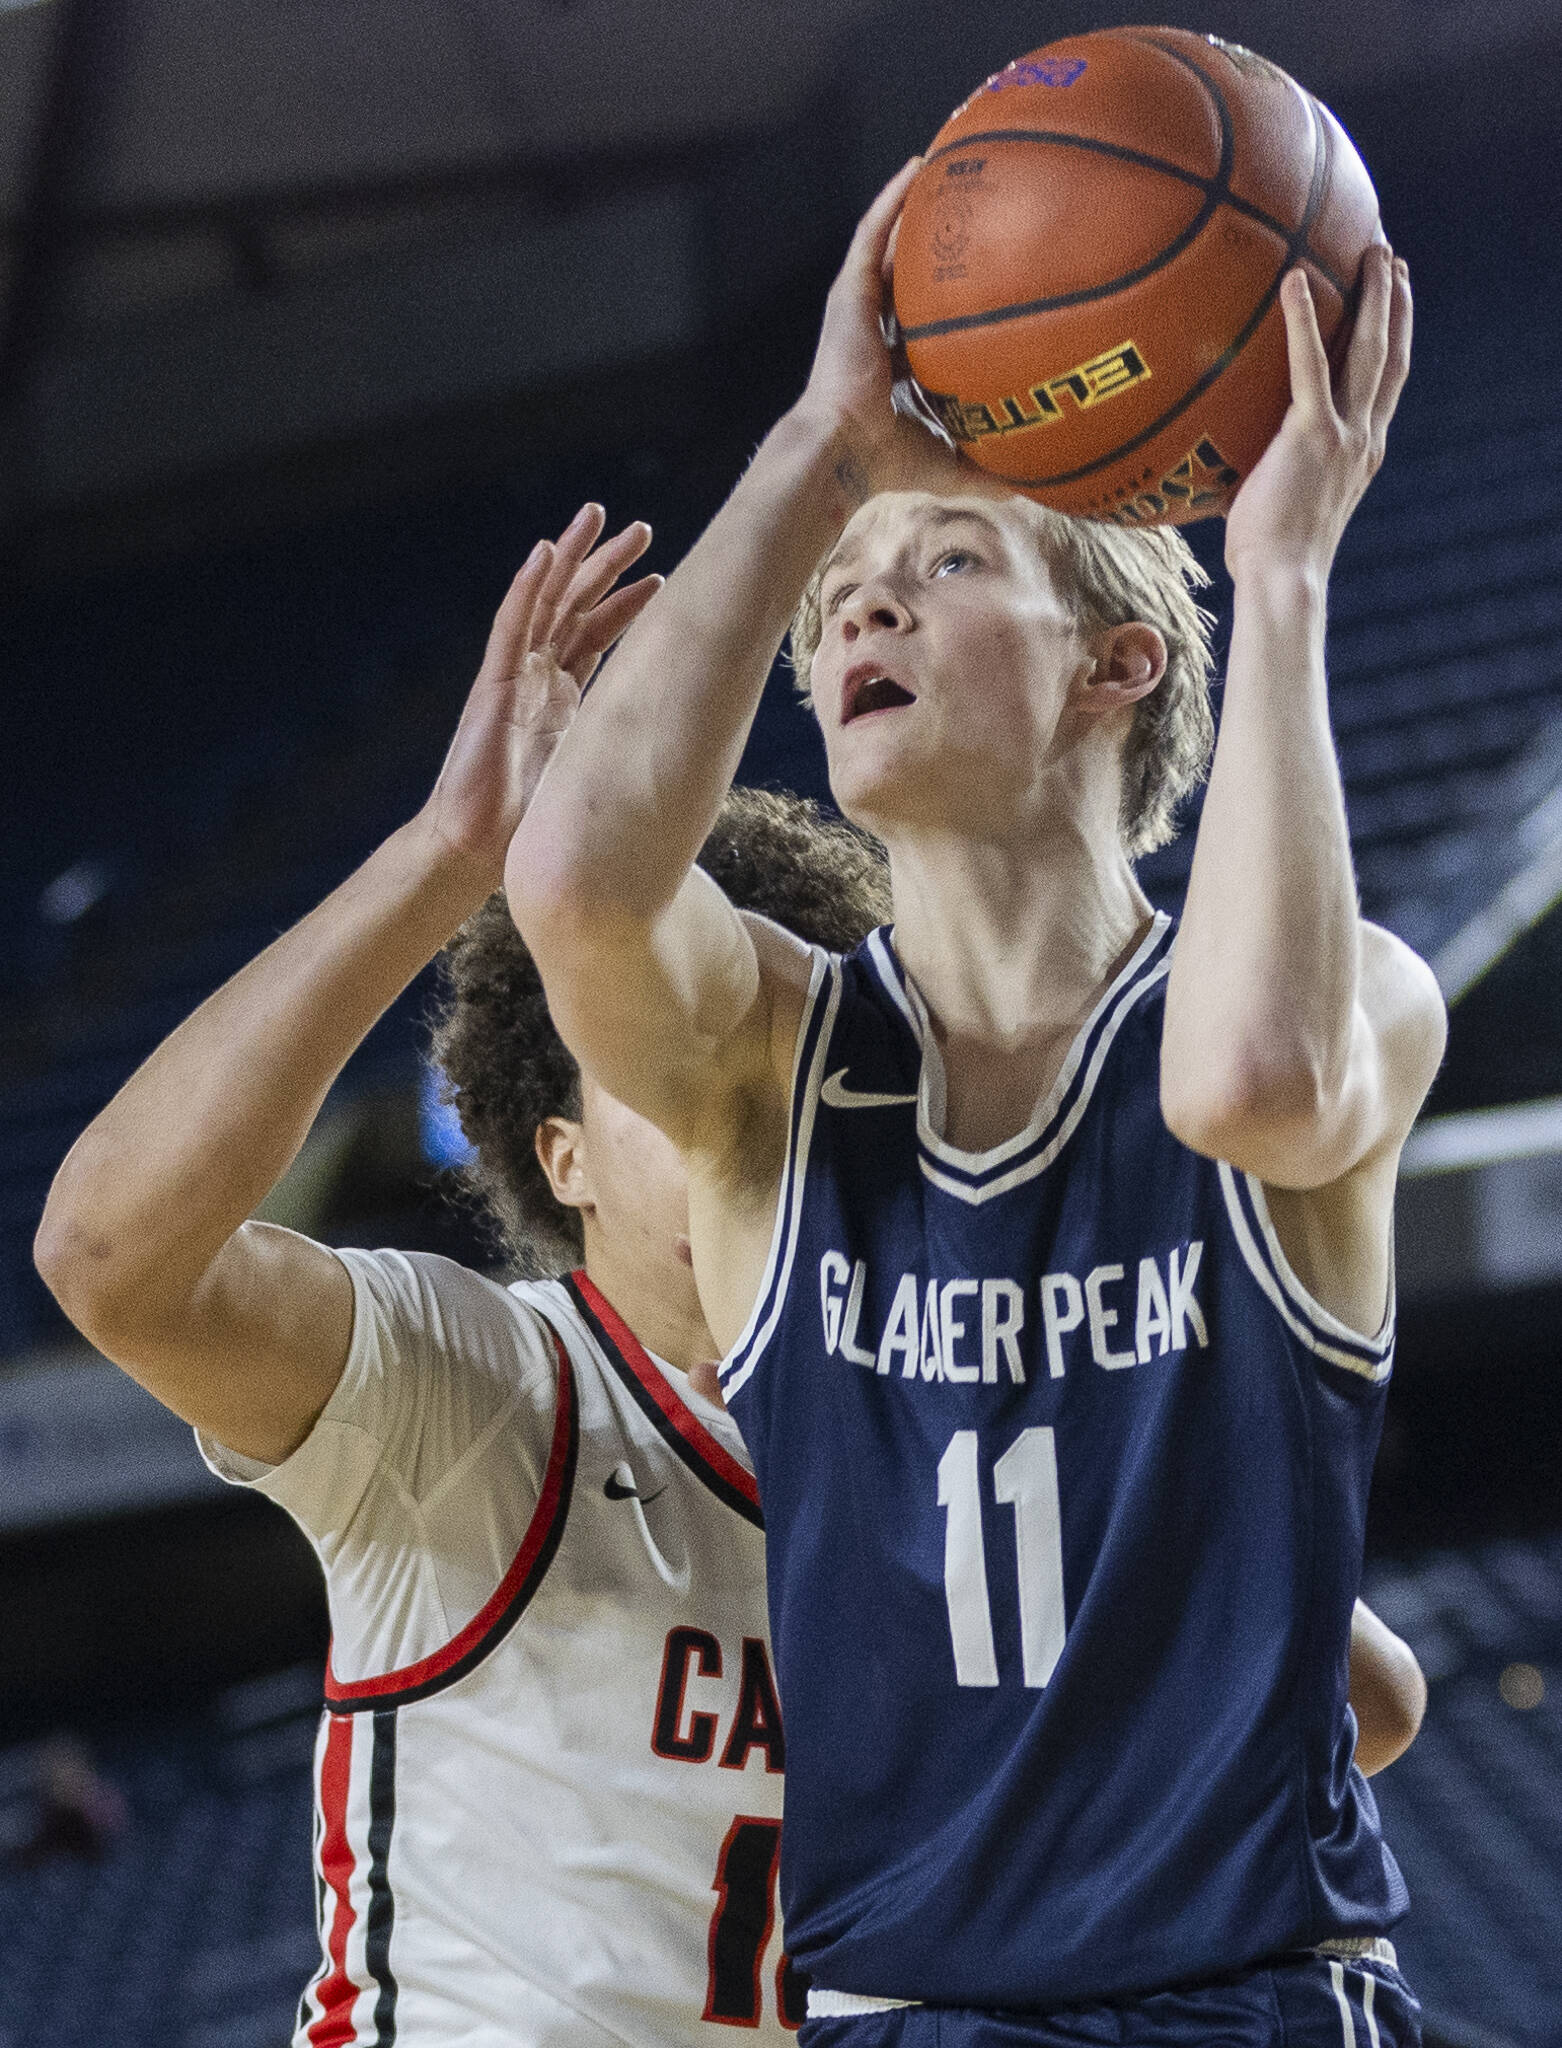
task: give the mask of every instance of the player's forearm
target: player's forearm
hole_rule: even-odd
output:
[[[1239,577],[1220,734],[1198,834],[1184,916],[1168,982],[1162,1086],[1174,1128],[1178,1114],[1216,1139],[1250,1126],[1305,1133],[1310,1124],[1325,1125],[1347,1086],[1357,1029],[1360,924],[1342,791],[1328,716],[1324,658],[1325,595],[1321,575],[1286,566]]]
[[[151,1055],[77,1141],[55,1179],[36,1242],[39,1268],[69,1314],[90,1334],[158,1326],[191,1299],[213,1260],[291,1164],[337,1074],[373,1025],[482,897],[476,877],[412,825],[395,834],[331,896],[212,996]]]
[[[545,923],[551,905],[575,928],[597,912],[650,924],[675,896],[732,781],[771,664],[808,577],[852,510],[850,457],[833,425],[798,407],[773,428],[729,501],[625,639],[588,696],[517,834],[506,878],[511,904],[523,931],[546,951]]]

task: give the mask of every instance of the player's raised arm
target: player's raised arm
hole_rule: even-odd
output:
[[[277,1463],[302,1440],[340,1378],[351,1335],[353,1285],[333,1253],[290,1231],[247,1220],[294,1158],[333,1080],[374,1022],[498,882],[512,831],[578,702],[577,684],[655,591],[656,578],[614,588],[650,540],[638,523],[599,548],[601,509],[587,506],[555,546],[539,543],[506,597],[443,769],[427,804],[324,902],[209,999],[155,1051],[76,1143],[52,1186],[35,1248],[38,1267],[68,1315],[91,1340],[168,1406],[237,1452]]]
[[[1408,371],[1412,306],[1406,268],[1381,244],[1368,251],[1357,325],[1335,389],[1303,273],[1292,273],[1283,288],[1293,399],[1280,433],[1239,493],[1227,522],[1226,555],[1235,590],[1233,631],[1221,726],[1168,986],[1162,1070],[1163,1105],[1170,1128],[1197,1150],[1226,1159],[1279,1189],[1318,1190],[1370,1162],[1386,1162],[1387,1177],[1435,1070],[1443,1040],[1443,1006],[1429,969],[1394,938],[1363,923],[1359,914],[1339,772],[1329,723],[1324,658],[1327,577],[1343,530],[1382,459],[1387,429]]]
[[[542,971],[555,1019],[572,1050],[609,1090],[685,1143],[697,1144],[723,1072],[744,1089],[754,1065],[770,1063],[771,1024],[761,963],[745,926],[693,863],[736,768],[766,677],[809,576],[860,501],[897,481],[950,475],[956,458],[925,430],[894,413],[890,356],[880,329],[885,270],[901,202],[917,166],[909,164],[888,184],[860,223],[828,301],[819,348],[804,396],[768,435],[733,495],[622,646],[588,699],[518,835],[506,880],[513,913]]]

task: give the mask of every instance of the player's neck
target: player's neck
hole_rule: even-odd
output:
[[[625,1321],[644,1348],[685,1374],[692,1365],[718,1357],[719,1349],[709,1331],[694,1285],[692,1268],[637,1247],[614,1242],[596,1226],[593,1214],[583,1216],[585,1243],[584,1268],[589,1278]]]
[[[896,950],[928,1008],[944,1062],[947,1096],[944,1136],[967,1149],[984,1149],[1024,1128],[1036,1104],[1050,1090],[1078,1028],[1142,937],[1152,910],[1114,833],[1086,832],[1064,817],[1042,834],[1009,840],[917,834],[891,840]]]

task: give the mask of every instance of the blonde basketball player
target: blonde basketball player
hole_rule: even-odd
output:
[[[553,1028],[533,965],[492,887],[507,840],[599,654],[646,598],[648,584],[604,594],[646,543],[640,528],[591,553],[602,521],[590,508],[554,550],[539,549],[508,597],[438,787],[420,817],[176,1032],[86,1133],[59,1177],[39,1239],[39,1261],[67,1309],[104,1350],[198,1428],[215,1469],[278,1500],[309,1532],[326,1572],[334,1635],[317,1767],[321,1963],[299,2011],[299,2048],[396,2040],[411,2048],[718,2041],[726,2027],[774,2040],[800,2016],[802,1986],[786,1968],[774,1904],[784,1745],[768,1652],[761,1537],[749,1469],[733,1426],[685,1377],[714,1351],[692,1283],[683,1170],[665,1138],[582,1077]],[[456,928],[435,1049],[478,1150],[477,1189],[539,1280],[506,1289],[437,1257],[328,1249],[246,1218],[293,1157],[336,1074],[380,1012]],[[781,799],[748,796],[725,811],[704,858],[731,898],[839,950],[884,914],[881,862],[857,839]],[[1405,1648],[1363,1612],[1353,1679],[1367,1767],[1387,1761],[1414,1733],[1418,1676]]]
[[[1224,538],[1236,595],[1223,712],[1180,930],[1152,910],[1132,868],[1204,764],[1209,656],[1192,559],[1175,535],[1069,522],[1001,492],[895,413],[880,320],[885,262],[910,166],[865,217],[828,305],[810,383],[584,705],[515,840],[507,881],[563,1034],[589,1072],[675,1137],[688,1163],[694,1268],[765,1504],[772,1622],[791,1764],[782,1881],[789,1942],[810,1977],[810,2048],[918,2048],[1131,2039],[1144,2048],[1415,2041],[1417,2012],[1387,1940],[1408,1896],[1353,1758],[1346,1655],[1370,1475],[1393,1360],[1392,1209],[1397,1156],[1441,1057],[1443,1006],[1426,964],[1360,917],[1328,709],[1324,600],[1336,546],[1379,461],[1410,357],[1409,275],[1385,246],[1367,252],[1353,338],[1334,382],[1303,273],[1276,257],[1292,384],[1285,424],[1234,500]],[[691,860],[735,767],[764,678],[792,615],[839,803],[889,847],[896,921],[844,960],[808,953],[728,905]]]

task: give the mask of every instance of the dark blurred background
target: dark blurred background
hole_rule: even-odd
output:
[[[1037,43],[1115,18],[1102,6],[908,0],[382,0],[234,0],[196,11],[157,0],[0,0],[0,960],[0,2048],[280,2048],[311,1952],[307,1777],[325,1623],[313,1558],[282,1516],[208,1478],[186,1432],[72,1336],[32,1272],[28,1246],[53,1169],[78,1131],[161,1035],[414,809],[432,776],[510,572],[587,495],[656,524],[655,566],[671,569],[804,376],[823,293],[864,200],[982,76]],[[1333,695],[1365,906],[1431,957],[1453,1006],[1449,1059],[1406,1160],[1400,1219],[1401,1343],[1373,1509],[1366,1593],[1418,1651],[1432,1686],[1426,1729],[1378,1788],[1417,1903],[1399,1945],[1442,2038],[1483,2048],[1562,2045],[1562,751],[1562,22],[1553,0],[1215,0],[1179,23],[1251,43],[1331,101],[1364,152],[1417,291],[1417,360],[1384,473],[1349,533],[1332,592]],[[372,1035],[267,1212],[331,1240],[488,1254],[448,1188],[453,1136],[420,1066],[421,987]],[[822,794],[820,751],[780,681],[760,713],[744,776]],[[1176,904],[1188,842],[1145,864],[1157,900]],[[1219,529],[1194,535],[1215,567]]]

